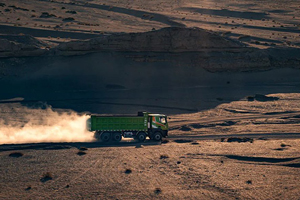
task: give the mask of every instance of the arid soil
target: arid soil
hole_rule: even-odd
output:
[[[299,140],[256,140],[244,143],[212,141],[173,141],[160,145],[146,145],[139,148],[134,146],[124,147],[100,147],[94,146],[83,151],[79,150],[71,144],[67,145],[49,145],[43,148],[37,148],[28,146],[28,150],[19,150],[15,145],[15,150],[7,151],[0,152],[1,166],[0,199],[7,199],[299,199],[299,144]],[[21,152],[22,157],[16,153]]]
[[[206,0],[201,2],[193,0],[159,0],[146,2],[142,0],[132,1],[127,0],[123,1],[68,1],[70,0],[34,1],[2,0],[0,8],[0,20],[2,24],[1,32],[8,33],[16,33],[31,34],[36,37],[43,38],[50,41],[61,42],[72,39],[86,38],[88,33],[92,38],[96,35],[101,34],[120,32],[144,32],[171,26],[184,27],[198,27],[219,32],[230,37],[239,39],[251,45],[263,47],[269,47],[270,45],[291,46],[299,46],[299,20],[300,16],[299,7],[300,5],[298,0],[278,1],[256,1],[246,0],[237,2],[232,0],[228,1],[222,0],[214,1]]]

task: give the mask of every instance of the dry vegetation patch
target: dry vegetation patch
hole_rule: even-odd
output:
[[[14,157],[18,158],[23,156],[24,154],[21,152],[12,152],[14,153],[10,153],[9,156],[10,157]]]
[[[242,138],[235,137],[231,137],[227,139],[227,142],[239,142],[237,143],[244,142],[248,142],[253,143],[254,139],[253,141],[253,138],[246,138],[248,137]]]
[[[48,18],[55,17],[57,16],[53,14],[49,14],[48,12],[43,12],[40,16],[40,18]]]
[[[32,189],[31,185],[30,187],[29,185],[25,190],[27,191]]]
[[[72,17],[68,17],[66,18],[65,18],[61,21],[70,22],[76,20]]]
[[[161,188],[156,188],[154,191],[154,193],[158,195],[158,194],[162,193],[162,192]]]
[[[82,156],[86,154],[88,154],[84,151],[81,150],[77,152],[77,155]]]
[[[89,149],[85,147],[84,147],[80,147],[79,150],[81,151],[85,151]]]
[[[160,155],[160,159],[166,159],[170,157],[167,155]]]
[[[42,182],[46,182],[53,179],[52,174],[49,172],[47,172],[43,174],[40,180]]]

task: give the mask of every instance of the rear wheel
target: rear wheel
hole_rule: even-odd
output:
[[[160,132],[156,132],[152,135],[152,139],[156,141],[161,141],[162,139],[162,134]]]
[[[113,136],[113,140],[118,142],[121,141],[122,137],[121,133],[114,133]]]
[[[142,132],[138,133],[137,137],[135,138],[137,138],[139,142],[144,142],[146,139],[146,133],[145,132]]]
[[[102,140],[101,139],[100,134],[101,136],[101,133],[97,131],[94,133],[94,138],[98,141]]]
[[[108,142],[110,140],[111,136],[112,135],[108,132],[103,132],[101,135],[101,140],[104,142]]]

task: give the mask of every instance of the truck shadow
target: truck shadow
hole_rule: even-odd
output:
[[[37,143],[17,144],[6,144],[0,145],[0,152],[8,151],[21,150],[58,150],[75,148],[79,149],[83,147],[88,148],[93,148],[114,147],[127,147],[131,146],[134,147],[139,148],[142,146],[146,146],[161,145],[161,142],[158,142],[147,140],[143,143],[139,142],[132,140],[134,141],[122,141],[117,143],[115,142],[106,142],[108,143],[100,142],[73,142],[53,143]]]

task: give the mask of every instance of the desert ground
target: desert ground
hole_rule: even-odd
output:
[[[209,0],[200,1],[190,0],[159,0],[146,2],[142,0],[134,1],[129,0],[121,1],[109,1],[105,0],[101,1],[92,0],[86,1],[68,0],[34,1],[2,0],[0,17],[2,33],[30,34],[36,37],[57,43],[64,42],[65,40],[80,39],[95,37],[99,34],[122,32],[143,32],[170,26],[191,27],[198,27],[219,32],[234,38],[238,38],[251,45],[256,45],[262,47],[267,47],[271,45],[277,45],[284,46],[288,45],[299,47],[299,34],[300,4],[298,0],[278,1],[259,1],[245,0],[241,1]]]
[[[254,1],[250,0],[237,1],[213,0],[196,1],[192,0],[117,1],[41,0],[0,0],[0,172],[0,199],[293,199],[298,200],[300,195],[300,48],[300,1],[294,0],[283,1],[275,0]],[[129,139],[124,139],[119,143],[95,141],[94,133],[86,130],[86,121],[90,114],[135,114],[139,111],[168,114],[169,136],[160,142],[148,140],[142,143]]]

